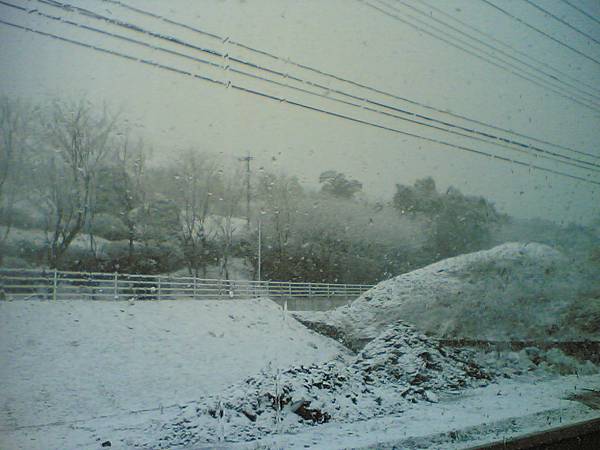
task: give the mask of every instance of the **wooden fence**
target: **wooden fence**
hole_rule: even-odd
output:
[[[114,273],[80,272],[52,270],[0,269],[0,285],[4,298],[11,299],[41,298],[50,300],[63,299],[116,300],[165,300],[183,298],[203,299],[248,298],[266,297],[277,298],[329,298],[336,297],[355,298],[373,286],[364,284],[343,284],[238,280],[206,279],[191,277],[177,277],[165,275],[145,275]]]

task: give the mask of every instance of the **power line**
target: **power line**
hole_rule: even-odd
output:
[[[581,8],[574,4],[568,0],[562,0],[562,1],[576,10],[593,21],[598,22],[596,23],[600,24],[600,20],[599,20]]]
[[[370,103],[389,108],[411,116],[463,130],[493,140],[491,142],[485,139],[460,132],[450,130],[431,124],[385,112],[377,109],[331,97],[325,94],[316,93],[311,91],[275,81],[233,68],[210,62],[181,53],[149,44],[116,34],[47,14],[37,10],[30,10],[0,0],[1,4],[21,10],[25,12],[32,13],[73,26],[79,27],[119,39],[134,43],[206,64],[266,82],[337,102],[408,122],[490,144],[504,147],[514,151],[529,154],[528,150],[539,152],[543,158],[586,170],[598,171],[594,168],[600,168],[600,164],[592,163],[523,143],[441,121],[419,114],[414,113],[371,101]],[[157,34],[123,22],[118,22],[122,26],[126,26],[136,31],[151,35]],[[165,35],[160,35],[161,39],[167,39],[170,43],[176,39]],[[362,99],[340,91],[336,91],[358,100]],[[210,49],[211,54],[220,54]],[[297,80],[306,83],[310,82],[299,79]],[[112,24],[114,19],[108,19]],[[287,75],[279,73],[280,77]],[[561,158],[567,161],[554,159]],[[261,68],[259,66],[253,65],[253,67]],[[322,88],[326,86],[316,85]]]
[[[600,41],[599,41],[590,35],[580,30],[561,18],[557,16],[549,11],[543,8],[530,0],[523,0],[528,4],[554,19],[559,22],[573,30],[589,39],[598,44],[600,44]]]
[[[457,44],[447,39],[447,33],[413,16],[405,14],[402,16],[386,10],[365,0],[356,0],[377,11],[445,43],[487,63],[506,71],[518,77],[550,91],[558,95],[595,111],[599,107],[588,99],[579,99],[560,90],[545,80],[538,77],[529,73],[523,74],[521,68],[505,61],[497,59],[497,56],[490,54],[469,43],[460,38],[454,37],[454,40],[461,44]],[[399,9],[382,0],[375,0],[385,7],[397,12],[402,13]],[[423,24],[426,28],[415,24],[405,18],[406,17]],[[441,34],[441,36],[430,31],[434,30]],[[498,61],[500,61],[509,67],[502,65]]]
[[[421,15],[442,25],[474,41],[487,48],[521,64],[545,76],[550,78],[558,83],[563,84],[570,87],[581,95],[588,96],[595,99],[591,101],[598,101],[600,98],[598,95],[584,91],[577,86],[567,82],[532,65],[526,61],[523,61],[508,53],[478,38],[468,34],[448,23],[434,17],[420,10],[411,4],[401,0],[397,0],[399,3]],[[520,67],[501,59],[494,55],[489,53],[481,52],[484,54],[494,58],[518,70],[522,70]],[[532,75],[537,79],[560,90],[561,86],[557,86],[542,78]],[[378,2],[385,4],[389,7],[399,11],[398,9],[385,3],[381,0]],[[531,73],[524,72],[531,76]],[[424,23],[422,20],[420,23]]]
[[[182,75],[224,86],[247,93],[281,103],[285,103],[312,111],[380,129],[465,151],[483,156],[487,156],[497,160],[522,166],[598,185],[600,182],[592,180],[579,176],[541,166],[536,165],[468,147],[447,142],[439,139],[431,138],[378,124],[373,123],[343,114],[337,113],[283,98],[278,97],[232,83],[228,84],[189,72],[158,63],[154,61],[139,58],[79,41],[10,22],[0,19],[0,23],[19,29],[62,41],[113,56],[140,63]]]
[[[550,73],[544,71],[535,66],[508,53],[479,39],[465,33],[461,30],[422,11],[409,4],[401,2],[406,6],[427,17],[473,39],[481,44],[505,55],[532,69],[537,71],[554,80],[585,94],[599,98],[597,95],[583,90],[576,85],[581,84],[593,90],[598,89],[572,77],[568,74],[557,69],[544,62],[537,59],[501,41],[490,34],[482,31],[467,23],[451,15],[436,7],[429,4],[423,0],[419,0],[424,6],[450,19],[503,46],[511,51],[520,55],[538,64],[548,68],[564,77],[574,80],[576,84],[569,83]]]
[[[294,61],[289,59],[285,59],[286,63],[317,74],[323,76],[363,89],[436,112],[454,117],[493,129],[524,138],[536,142],[596,159],[600,159],[600,156],[568,147],[563,145],[557,144],[508,129],[500,127],[462,115],[438,108],[364,84],[303,64]],[[118,0],[101,0],[107,3],[111,3],[146,16],[155,18],[169,24],[174,25],[223,42],[227,42],[230,44],[281,62],[282,58],[267,51],[261,50],[222,36],[166,18],[154,13],[127,5]],[[285,76],[298,82],[298,79],[287,74]],[[300,80],[300,81],[320,87],[320,85]],[[327,86],[326,89],[331,90]],[[352,96],[354,98],[360,97]]]
[[[450,143],[440,140],[426,137],[412,133],[373,123],[342,114],[328,111],[296,102],[283,99],[256,91],[238,86],[232,85],[233,88],[264,97],[275,101],[287,103],[293,105],[347,120],[366,125],[416,138],[462,150],[489,157],[503,161],[552,173],[558,175],[565,176],[598,185],[600,185],[600,182],[593,181],[585,178],[543,167],[489,153],[463,146]]]
[[[499,7],[493,3],[487,0],[480,0],[483,2],[493,8],[501,12],[514,20],[548,38],[562,46],[569,49],[574,52],[587,59],[595,63],[600,65],[600,61],[596,59],[591,57],[584,53],[545,32],[534,26],[526,22],[520,18]]]
[[[188,43],[174,37],[146,30],[136,25],[107,17],[83,8],[52,0],[36,0],[40,3],[65,10],[70,11],[75,10],[81,14],[95,19],[99,18],[114,25],[127,28],[133,31],[148,35],[152,37],[169,41],[172,43],[177,44],[218,57],[222,57],[223,55],[216,51],[191,44]],[[6,5],[14,7],[16,6],[5,2],[1,2]],[[25,8],[18,8],[33,12],[37,12],[37,10],[29,10]]]
[[[126,36],[113,33],[83,24],[71,21],[62,17],[52,15],[33,9],[29,9],[0,0],[0,4],[16,9],[20,10],[29,14],[34,14],[69,25],[123,40],[132,43],[150,48],[154,50],[162,51],[177,56],[181,57],[212,66],[216,68],[223,68],[222,65],[200,58],[192,56],[163,47],[156,46],[148,43],[131,38]]]
[[[224,82],[212,79],[208,77],[196,74],[152,61],[125,54],[112,50],[85,43],[79,41],[54,34],[45,32],[28,27],[16,24],[0,19],[0,23],[16,28],[69,43],[94,50],[100,52],[126,59],[132,61],[137,62],[183,75],[189,76],[216,84],[227,86]]]

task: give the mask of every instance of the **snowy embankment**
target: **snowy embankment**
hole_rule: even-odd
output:
[[[548,246],[534,243],[507,243],[492,249],[450,258],[380,283],[350,304],[330,312],[297,314],[299,318],[315,321],[317,325],[333,327],[349,343],[361,343],[374,338],[387,326],[399,320],[410,322],[423,332],[440,338],[508,341],[513,340],[600,340],[600,268],[593,268],[570,261],[558,251]]]
[[[188,300],[138,303],[93,301],[0,301],[0,437],[19,427],[26,436],[33,428],[22,428],[58,422],[66,422],[147,409],[161,409],[173,404],[189,402],[221,390],[270,364],[277,367],[318,363],[335,359],[347,353],[341,345],[309,330],[292,319],[284,320],[282,310],[269,299],[239,301],[198,301]],[[3,442],[0,448],[44,448],[44,442],[25,441],[27,445]],[[20,433],[11,433],[12,438],[17,439]],[[76,448],[68,444],[61,448]]]
[[[352,423],[330,423],[310,428],[296,434],[283,433],[266,436],[253,442],[243,443],[225,443],[218,447],[232,450],[305,448],[325,450],[346,449],[421,449],[468,449],[521,436],[600,417],[600,412],[574,400],[576,392],[590,392],[585,389],[599,389],[600,375],[580,377],[574,376],[532,381],[500,380],[484,387],[464,391],[459,395],[442,399],[437,403],[420,402],[399,413]],[[194,448],[212,448],[207,445]]]
[[[457,392],[468,387],[486,385],[497,373],[483,369],[473,360],[470,352],[446,349],[436,342],[417,332],[409,325],[399,322],[369,344],[361,353],[346,361],[330,361],[319,364],[295,366],[283,369],[272,367],[201,401],[185,406],[175,420],[150,429],[149,434],[161,434],[166,447],[180,446],[187,447],[226,440],[231,442],[257,439],[268,434],[299,432],[308,427],[329,422],[350,423],[402,412],[418,401],[437,402],[439,393]]]
[[[354,357],[345,361],[334,361],[306,366],[296,366],[282,370],[272,367],[201,400],[181,407],[169,419],[145,428],[144,437],[129,440],[129,444],[149,448],[208,448],[221,445],[228,448],[238,441],[264,441],[267,448],[287,448],[295,443],[324,448],[343,448],[361,445],[380,447],[382,443],[405,438],[408,442],[418,438],[421,442],[407,447],[437,446],[441,434],[469,426],[474,427],[463,441],[482,439],[493,431],[505,436],[570,420],[598,417],[598,412],[565,399],[585,385],[597,390],[600,386],[598,368],[588,363],[579,366],[580,374],[566,382],[557,382],[549,364],[516,355],[485,355],[478,352],[446,348],[437,341],[418,332],[411,326],[400,321],[389,327]],[[407,420],[416,420],[420,415],[425,424],[402,424],[403,435],[388,423],[396,418],[395,427]],[[341,445],[334,431],[342,429],[347,431],[346,444]],[[440,409],[428,409],[425,405],[435,405]],[[450,436],[441,436],[449,442],[455,440]],[[497,398],[506,394],[511,400]]]
[[[587,388],[600,390],[600,375],[557,377],[529,360],[509,359],[498,365],[470,351],[448,349],[402,322],[390,326],[357,355],[350,355],[334,341],[310,332],[267,300],[202,302],[185,300],[169,302],[82,302],[19,301],[0,303],[2,322],[2,376],[3,420],[0,433],[0,448],[44,449],[99,448],[109,440],[112,448],[287,448],[300,445],[306,448],[382,447],[383,443],[400,442],[402,447],[465,447],[471,442],[493,439],[598,416],[598,412],[566,397]]]
[[[377,447],[396,445],[403,448],[456,448],[598,416],[598,411],[573,398],[586,387],[599,403],[600,379],[596,365],[576,361],[557,352],[527,348],[520,352],[500,353],[447,348],[431,335],[485,339],[598,337],[593,319],[598,298],[597,283],[587,271],[574,267],[559,253],[544,245],[507,244],[490,250],[449,259],[379,284],[350,305],[327,314],[321,326],[343,338],[370,341],[355,355],[333,340],[309,331],[269,300],[236,301],[88,302],[17,301],[0,303],[0,374],[2,378],[1,448],[96,448],[108,440],[116,448],[287,448],[299,445],[318,448]]]

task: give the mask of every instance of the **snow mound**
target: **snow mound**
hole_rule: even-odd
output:
[[[388,328],[346,365],[340,359],[307,366],[295,366],[285,370],[270,367],[216,395],[212,395],[199,402],[185,406],[174,420],[163,426],[158,434],[154,428],[148,430],[148,435],[160,435],[160,445],[169,448],[214,443],[226,437],[228,442],[253,440],[276,432],[297,432],[320,423],[331,422],[349,423],[404,411],[410,404],[422,401],[437,402],[439,394],[472,386],[486,385],[494,374],[479,367],[472,359],[473,352],[445,348],[436,340],[425,336],[406,323],[398,322]]]
[[[317,363],[334,359],[341,354],[349,353],[342,345],[307,329],[296,321],[284,317],[281,308],[268,299],[250,300],[201,300],[140,301],[133,304],[123,301],[0,301],[0,372],[2,376],[0,396],[3,400],[0,410],[0,428],[6,429],[62,421],[80,420],[107,415],[160,407],[201,398],[208,392],[217,392],[257,372],[271,361],[282,366]],[[5,448],[19,448],[7,443]]]
[[[546,245],[534,243],[507,243],[489,250],[453,257],[380,283],[353,302],[326,315],[324,322],[337,327],[349,343],[363,342],[374,338],[388,325],[401,319],[414,324],[422,331],[438,337],[492,340],[565,339],[600,338],[600,320],[588,320],[592,317],[600,319],[600,279],[572,264],[562,253]]]

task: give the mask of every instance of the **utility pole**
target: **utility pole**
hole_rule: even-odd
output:
[[[258,267],[257,265],[258,271],[258,280],[260,283],[261,279],[261,275],[262,257],[262,226],[262,220],[259,214],[258,221]]]
[[[254,158],[249,154],[245,157],[241,157],[237,159],[242,162],[246,162],[246,191],[247,196],[246,200],[247,204],[246,206],[247,224],[247,231],[249,236],[251,228],[250,213],[251,192],[251,188],[250,175],[251,177],[250,163]],[[258,219],[258,281],[261,281],[262,248],[261,223],[261,219],[259,214]]]
[[[247,224],[248,232],[250,229],[250,208],[251,192],[250,173],[251,175],[250,166],[250,162],[255,158],[249,155],[247,156],[238,158],[239,161],[246,162],[246,181],[247,187],[246,185],[247,195]]]

